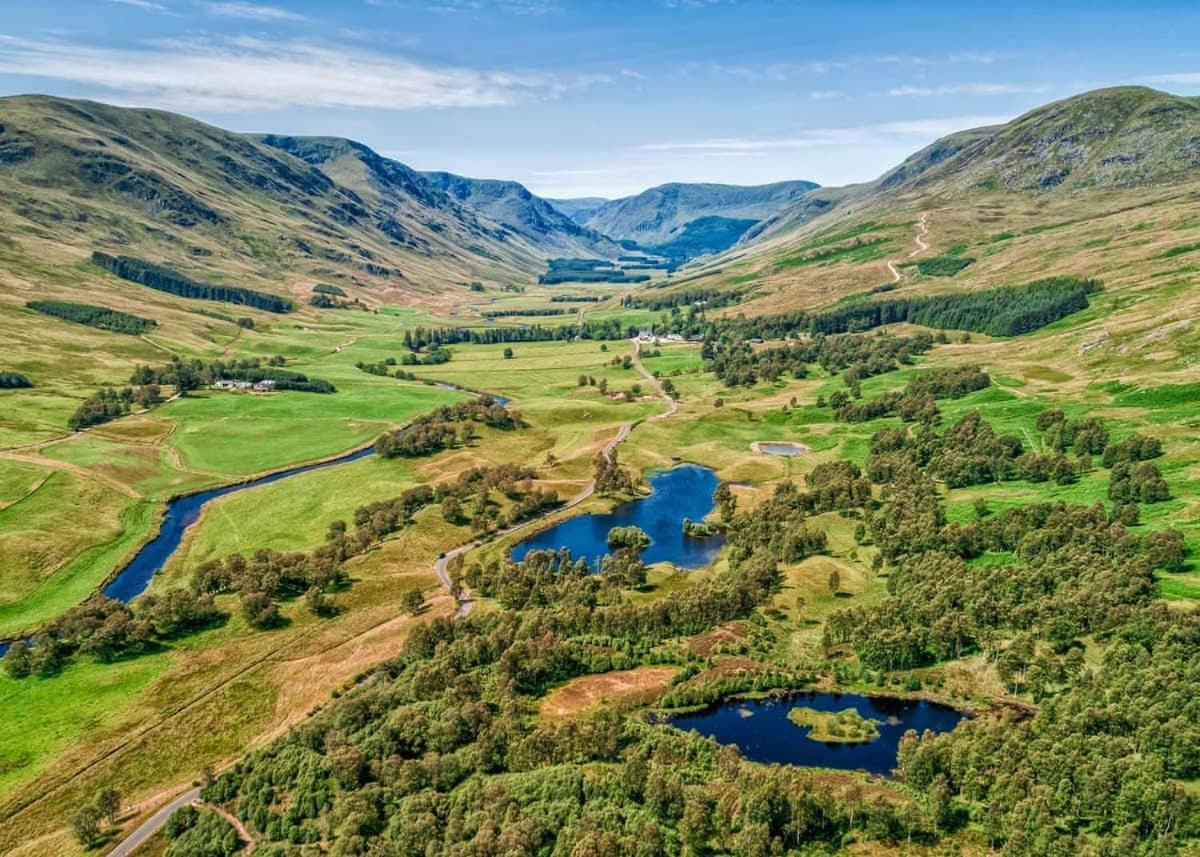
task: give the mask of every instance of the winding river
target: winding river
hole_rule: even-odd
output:
[[[106,597],[127,602],[142,594],[149,586],[155,574],[161,570],[180,545],[186,530],[198,520],[203,508],[208,502],[227,495],[280,481],[300,474],[343,464],[374,455],[374,445],[358,449],[326,461],[290,468],[247,481],[180,496],[169,501],[158,534],[140,548],[130,561],[102,591]]]
[[[176,497],[169,501],[157,535],[141,547],[130,560],[102,590],[104,596],[124,602],[129,602],[146,591],[157,572],[163,568],[179,547],[187,529],[197,522],[205,505],[211,501],[230,494],[251,489],[312,471],[336,466],[365,458],[375,453],[374,445],[356,449],[327,460],[288,468],[246,481],[222,486]],[[6,653],[12,640],[0,641],[0,658]],[[498,404],[507,405],[510,400],[502,396],[490,395]],[[460,390],[453,385],[437,384],[445,389]]]

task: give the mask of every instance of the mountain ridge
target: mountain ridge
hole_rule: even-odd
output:
[[[514,231],[550,256],[593,256],[615,257],[622,252],[620,247],[605,235],[580,224],[557,208],[549,201],[532,193],[523,185],[511,180],[470,178],[446,171],[421,171],[422,177],[470,209]]]
[[[734,185],[714,183],[688,183],[676,182],[655,186],[632,196],[610,201],[593,210],[577,210],[574,218],[587,226],[618,240],[632,240],[643,246],[662,244],[677,236],[688,223],[706,215],[731,219],[760,221],[784,207],[787,203],[818,187],[816,183],[800,180],[789,180],[760,185]]]

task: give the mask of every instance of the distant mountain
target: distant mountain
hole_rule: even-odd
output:
[[[848,204],[860,207],[884,198],[923,197],[955,197],[993,190],[1057,194],[1162,185],[1187,177],[1194,179],[1200,166],[1200,98],[1178,96],[1144,87],[1118,87],[1091,91],[1039,107],[1003,125],[964,130],[939,139],[872,182],[841,188],[824,188],[804,195],[743,236],[743,243],[792,229],[831,209]]]
[[[635,242],[641,247],[683,259],[706,253],[720,252],[733,244],[745,231],[817,187],[815,183],[804,181],[788,181],[758,186],[671,183],[652,188],[634,196],[613,200],[591,208],[579,200],[565,201],[575,220],[614,239]]]
[[[535,195],[522,185],[513,181],[468,178],[446,172],[424,172],[422,177],[470,209],[510,229],[550,256],[586,257],[596,255],[614,258],[622,252],[617,244],[598,232],[580,225],[548,201]]]
[[[610,201],[609,199],[600,197],[582,197],[584,198],[560,199],[545,198],[550,205],[577,222],[583,222],[595,211]]]

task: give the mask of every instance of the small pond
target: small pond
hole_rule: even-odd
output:
[[[687,537],[683,532],[684,518],[700,522],[713,510],[712,496],[719,482],[714,470],[697,465],[685,464],[653,474],[647,480],[652,490],[649,496],[620,504],[610,511],[571,518],[532,536],[516,546],[510,555],[518,562],[530,551],[569,549],[574,558],[584,558],[590,567],[597,568],[608,553],[607,536],[613,527],[637,526],[647,533],[652,543],[640,553],[643,561],[649,564],[666,561],[684,570],[705,567],[714,560],[725,540],[719,535],[702,538]]]
[[[967,715],[950,707],[929,701],[819,692],[799,692],[784,696],[753,700],[727,700],[699,711],[668,717],[665,722],[684,730],[694,730],[723,744],[735,744],[747,759],[757,762],[867,771],[874,774],[888,776],[895,767],[900,739],[907,730],[941,732],[950,731]],[[809,728],[795,725],[788,718],[788,711],[797,706],[825,712],[838,712],[852,707],[859,715],[877,721],[879,737],[867,743],[856,744],[819,742],[808,738]]]
[[[791,457],[809,453],[809,448],[799,443],[785,442],[760,441],[754,445],[757,452],[769,455]]]

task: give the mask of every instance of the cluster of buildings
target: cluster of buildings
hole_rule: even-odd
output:
[[[658,344],[662,342],[682,342],[686,341],[682,335],[675,333],[666,334],[662,336],[658,336],[648,329],[641,329],[637,337],[638,341],[644,343]]]
[[[255,382],[231,379],[218,379],[213,386],[219,389],[251,391],[258,392],[271,392],[275,390],[276,382],[270,379],[266,379]]]

